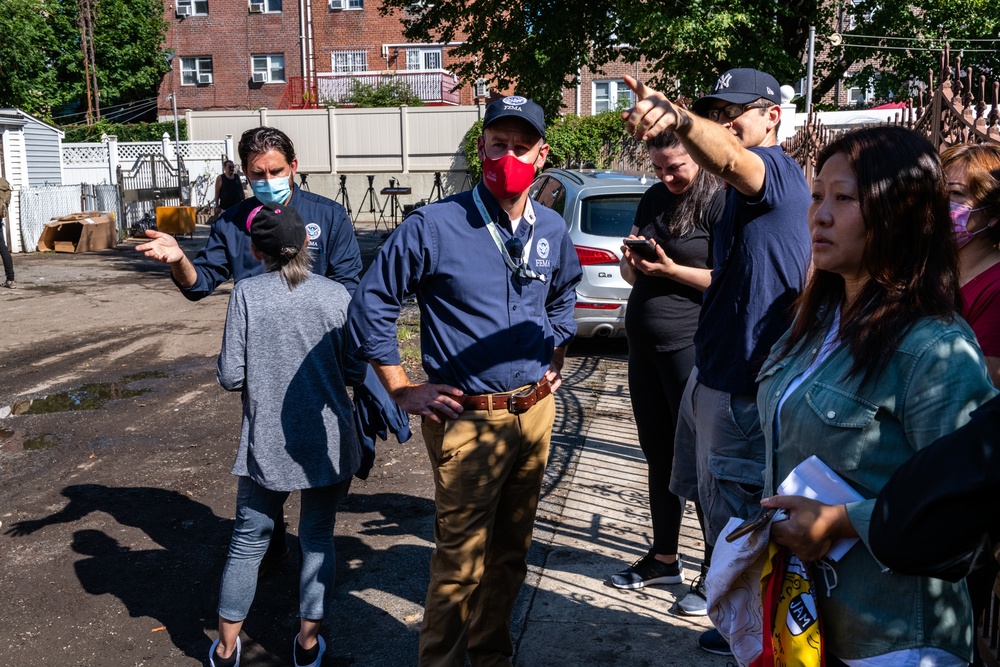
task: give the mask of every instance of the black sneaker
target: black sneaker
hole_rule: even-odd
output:
[[[722,656],[732,656],[732,652],[728,643],[717,629],[713,628],[703,633],[698,640],[699,646],[704,650],[709,653]]]
[[[672,564],[666,564],[656,559],[651,550],[647,555],[637,560],[629,567],[622,571],[612,575],[610,579],[613,586],[622,589],[637,589],[648,585],[661,584],[678,584],[684,582],[679,559]]]

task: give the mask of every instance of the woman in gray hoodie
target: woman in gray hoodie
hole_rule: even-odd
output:
[[[299,534],[302,558],[300,577],[300,629],[292,648],[295,667],[319,667],[326,644],[319,632],[333,590],[335,571],[333,532],[337,507],[360,463],[361,452],[346,384],[362,384],[367,366],[346,354],[342,332],[350,297],[343,285],[311,272],[308,248],[309,234],[300,216],[290,205],[266,204],[251,211],[246,222],[254,256],[265,263],[268,272],[236,283],[230,300],[218,370],[218,382],[227,390],[241,392],[243,414],[241,438],[232,473],[239,476],[236,521],[220,587],[219,636],[210,649],[211,667],[232,667],[240,661],[239,634],[254,597],[259,564],[267,549],[275,514],[291,491],[301,491]]]

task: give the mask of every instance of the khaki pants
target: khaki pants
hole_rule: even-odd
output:
[[[430,578],[419,645],[420,667],[462,667],[467,653],[473,667],[509,666],[513,649],[508,621],[527,569],[525,559],[530,543],[541,483],[545,469],[555,411],[554,398],[550,395],[522,414],[512,414],[505,410],[466,410],[458,419],[439,424],[425,420],[422,430],[434,473],[436,513],[434,532],[436,547],[431,557]]]

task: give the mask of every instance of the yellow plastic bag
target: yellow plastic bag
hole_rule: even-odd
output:
[[[770,542],[768,548],[768,557],[761,576],[761,587],[764,612],[764,650],[750,667],[825,667],[822,631],[813,580],[808,566],[786,549]]]

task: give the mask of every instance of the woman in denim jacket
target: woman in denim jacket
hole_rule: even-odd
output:
[[[959,298],[955,245],[950,236],[949,207],[938,156],[926,139],[899,127],[879,127],[849,133],[828,146],[819,157],[809,216],[815,270],[798,302],[794,325],[775,346],[759,378],[758,403],[767,443],[766,489],[771,489],[804,459],[815,454],[868,500],[846,505],[826,505],[806,498],[782,496],[764,499],[762,506],[785,508],[790,518],[771,525],[771,537],[807,562],[822,559],[835,539],[860,536],[862,540],[826,573],[827,591],[820,590],[818,598],[829,665],[913,667],[966,665],[971,658],[972,617],[966,585],[891,573],[877,562],[867,544],[868,524],[877,494],[895,470],[918,450],[965,423],[971,411],[995,394],[971,329],[954,314]]]

